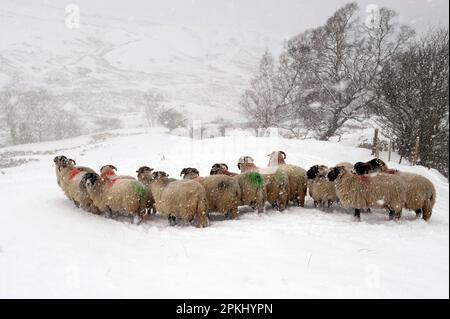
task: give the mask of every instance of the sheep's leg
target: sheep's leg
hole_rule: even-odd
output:
[[[174,215],[170,214],[168,217],[168,219],[170,226],[175,226],[176,224],[176,217]]]
[[[420,219],[422,217],[423,211],[420,207],[419,209],[418,209],[415,211],[416,215],[416,219]]]
[[[401,212],[395,212],[394,210],[390,209],[389,210],[389,220],[394,220],[398,221],[399,220],[401,216]]]
[[[80,208],[80,203],[74,200],[73,201],[74,203],[77,208]]]
[[[199,228],[203,228],[208,226],[208,222],[209,218],[207,213],[205,212],[203,212],[197,215],[197,227]]]
[[[227,214],[229,216],[226,216],[232,219],[237,219],[238,215],[238,211],[237,207],[231,209],[230,210]]]
[[[104,216],[107,218],[111,218],[113,217],[113,213],[111,209],[108,207],[107,207],[105,211]]]
[[[136,214],[134,215],[133,216],[133,224],[138,225],[140,225],[142,223],[143,219],[140,215]]]
[[[333,203],[331,200],[328,200],[328,208],[332,208],[331,207]]]
[[[355,209],[354,214],[354,219],[355,217],[356,221],[360,221],[361,219],[360,215],[361,211],[360,209]]]
[[[314,207],[317,208],[319,204],[319,202],[315,201],[314,202]]]

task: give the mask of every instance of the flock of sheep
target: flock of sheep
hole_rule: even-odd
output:
[[[209,222],[209,213],[213,212],[223,214],[233,219],[237,218],[239,206],[249,206],[261,213],[265,211],[267,201],[273,208],[283,211],[291,201],[296,206],[304,206],[307,189],[314,202],[315,207],[339,203],[344,207],[354,209],[354,215],[359,221],[361,210],[369,210],[373,208],[384,208],[388,210],[390,219],[399,219],[403,208],[414,210],[418,218],[422,216],[425,221],[430,219],[436,196],[435,188],[429,180],[422,176],[388,169],[385,163],[378,158],[365,163],[359,162],[354,165],[347,163],[340,163],[332,168],[317,164],[307,171],[299,166],[286,164],[286,152],[274,151],[270,155],[269,167],[257,167],[250,156],[242,156],[238,162],[239,174],[229,172],[227,164],[213,164],[209,176],[201,177],[197,168],[184,168],[181,173],[182,180],[171,179],[167,173],[144,166],[136,170],[137,178],[130,176],[116,175],[116,167],[112,165],[102,167],[99,175],[92,169],[76,165],[75,161],[65,156],[58,156],[54,158],[56,169],[57,182],[66,195],[75,205],[95,214],[104,214],[111,217],[118,213],[132,216],[134,223],[139,224],[150,214],[158,213],[167,216],[170,224],[175,225],[178,219],[190,222],[196,221],[197,227],[206,227]]]

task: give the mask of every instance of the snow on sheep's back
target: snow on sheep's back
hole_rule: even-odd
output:
[[[350,213],[336,206],[332,211],[315,210],[309,197],[304,208],[290,208],[282,213],[271,210],[259,215],[243,208],[238,220],[224,220],[214,217],[209,228],[201,229],[186,225],[170,227],[166,218],[156,215],[140,226],[132,225],[129,220],[112,220],[82,211],[66,199],[56,183],[53,161],[54,156],[61,153],[76,159],[78,164],[98,169],[105,164],[115,164],[120,174],[132,174],[140,166],[147,165],[166,172],[176,178],[183,167],[197,167],[203,175],[207,175],[212,164],[225,161],[233,171],[239,156],[252,155],[259,166],[266,166],[271,149],[282,149],[288,154],[287,161],[307,168],[318,163],[330,165],[337,162],[366,160],[370,158],[369,151],[329,142],[303,141],[263,138],[223,137],[214,139],[196,140],[167,135],[157,130],[147,131],[117,131],[104,141],[94,141],[88,135],[76,139],[0,149],[1,156],[12,160],[35,159],[20,166],[0,169],[0,297],[149,297],[168,298],[287,297],[319,297],[394,298],[399,297],[448,298],[448,245],[449,241],[448,206],[448,182],[437,173],[423,168],[389,164],[394,168],[421,173],[431,179],[436,186],[438,198],[431,221],[414,220],[414,212],[405,212],[401,222],[389,222],[383,210],[363,215],[361,223],[353,222]]]

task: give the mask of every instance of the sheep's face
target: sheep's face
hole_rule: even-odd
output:
[[[241,170],[241,167],[246,166],[242,164],[253,164],[254,162],[253,158],[249,156],[244,156],[240,158],[239,158],[237,166],[239,167],[237,168]]]
[[[353,171],[358,175],[364,175],[369,174],[371,170],[371,166],[368,163],[358,162],[354,164]]]
[[[331,169],[327,175],[328,180],[332,182],[336,180],[345,170],[345,168],[341,167],[335,167]]]
[[[317,175],[319,171],[319,165],[315,165],[313,166],[308,170],[306,174],[307,174],[307,178],[312,180],[313,178],[314,180]]]
[[[387,166],[385,162],[380,159],[373,159],[370,161],[366,163],[371,166],[372,171],[385,171],[387,168]]]
[[[166,173],[162,171],[156,171],[151,174],[151,180],[154,181],[168,179],[169,175]]]
[[[94,173],[88,173],[84,175],[80,183],[81,186],[85,188],[89,191],[92,191],[95,187],[100,178],[100,177],[98,174]]]
[[[228,167],[226,164],[222,163],[217,163],[213,165],[210,172],[210,175],[226,175],[228,172]]]
[[[154,169],[147,166],[142,166],[136,171],[138,179],[139,180],[141,180],[151,178],[151,175]]]
[[[198,177],[199,177],[199,171],[195,168],[185,168],[181,171],[180,176],[183,176],[184,179],[192,179]]]
[[[281,151],[273,151],[272,153],[268,155],[270,158],[269,162],[269,166],[275,166],[281,164],[285,164],[286,154],[285,152]]]
[[[54,158],[54,162],[58,167],[63,161],[67,160],[67,157],[62,155],[61,156],[57,156]]]
[[[117,171],[117,168],[114,166],[109,164],[104,166],[100,169],[101,176],[104,177],[108,176],[115,175],[115,171]]]

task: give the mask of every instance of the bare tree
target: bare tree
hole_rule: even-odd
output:
[[[421,164],[430,167],[436,167],[448,177],[449,103],[448,87],[449,65],[449,36],[448,29],[431,32],[423,38],[417,41],[405,52],[396,55],[385,64],[379,78],[377,91],[380,98],[372,110],[380,117],[379,124],[396,139],[400,155],[407,158],[413,155],[417,137],[420,141],[418,159]]]
[[[249,119],[254,128],[268,128],[272,126],[276,126],[279,122],[277,107],[279,103],[279,99],[277,87],[277,76],[275,70],[274,60],[270,53],[266,51],[261,59],[257,73],[254,79],[250,83],[250,87],[242,96],[240,104],[244,112]]]
[[[259,123],[294,128],[303,127],[306,131],[313,130],[320,139],[327,140],[332,136],[349,120],[364,116],[366,108],[377,97],[374,93],[374,83],[384,64],[387,60],[402,49],[414,33],[410,28],[398,26],[395,21],[396,13],[386,8],[381,8],[374,13],[374,19],[369,23],[362,22],[359,17],[359,9],[357,3],[349,3],[336,11],[327,21],[324,26],[309,30],[291,39],[280,57],[280,64],[277,74],[272,73],[273,65],[266,52],[261,62],[259,75],[251,82],[251,89],[244,94],[244,109],[261,110],[261,113],[247,112],[257,118]],[[266,68],[269,72],[261,72]]]
[[[163,101],[164,101],[164,98],[162,94],[156,91],[149,91],[144,94],[144,111],[147,122],[149,127],[155,126],[157,124],[158,120],[158,115],[161,110]]]

